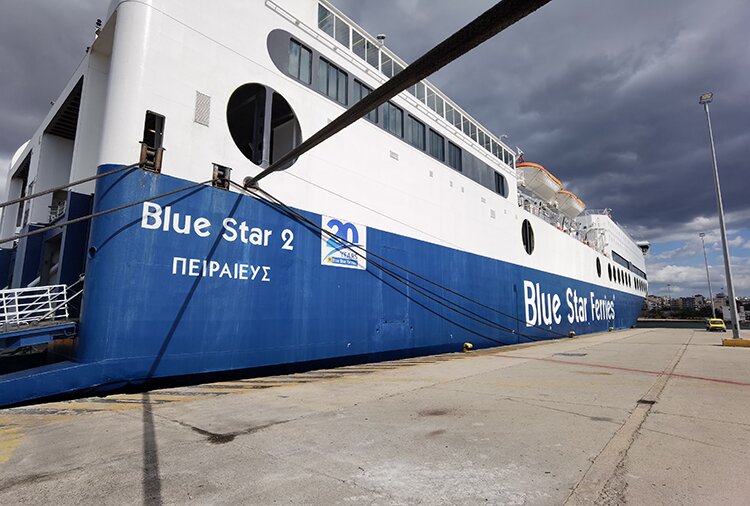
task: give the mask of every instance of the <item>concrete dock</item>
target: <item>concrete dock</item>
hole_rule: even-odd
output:
[[[363,504],[750,504],[750,348],[722,348],[720,335],[698,330],[638,329],[532,345],[436,356],[296,374],[49,404],[0,411],[0,504]]]

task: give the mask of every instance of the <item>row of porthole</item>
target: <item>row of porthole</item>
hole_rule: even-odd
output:
[[[644,292],[646,291],[646,286],[644,282],[638,278],[634,277],[632,274],[616,266],[613,267],[611,263],[608,266],[608,272],[610,281],[624,285],[630,288],[634,287],[638,290]],[[599,270],[599,259],[597,259],[598,265]]]
[[[610,281],[619,283],[631,288],[635,287],[638,291],[647,292],[647,284],[639,278],[633,276],[629,273],[609,263],[608,268],[608,273]],[[522,241],[525,251],[530,255],[533,253],[535,245],[533,228],[528,220],[524,220],[521,227]],[[598,257],[596,260],[596,268],[598,277],[602,278],[602,268],[601,261]]]
[[[608,273],[610,281],[625,285],[631,288],[635,287],[638,291],[647,292],[647,284],[639,278],[633,276],[629,273],[617,267],[613,267],[610,263],[608,266]],[[600,259],[596,258],[596,268],[598,277],[602,277],[602,268]]]

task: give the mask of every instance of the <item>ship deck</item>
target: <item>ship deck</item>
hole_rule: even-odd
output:
[[[620,503],[741,504],[750,496],[750,484],[745,467],[750,448],[750,349],[721,347],[722,335],[687,329],[636,329],[558,341],[285,375],[0,410],[0,503],[48,504],[197,503],[412,504],[561,504]]]

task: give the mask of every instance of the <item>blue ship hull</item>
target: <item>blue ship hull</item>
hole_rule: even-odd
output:
[[[143,204],[95,218],[90,233],[84,297],[78,337],[52,351],[65,355],[66,361],[0,377],[0,405],[6,406],[73,392],[102,392],[158,379],[294,364],[304,364],[459,351],[465,341],[483,347],[517,343],[631,327],[640,311],[642,297],[369,228],[367,232],[368,264],[366,270],[325,265],[321,260],[321,231],[292,218],[265,201],[210,187],[202,187],[156,200],[162,214],[145,220]],[[93,211],[106,210],[188,186],[188,181],[135,169],[98,180]],[[394,278],[376,266],[375,254],[454,291],[443,289],[401,269],[389,266],[400,277]],[[245,244],[240,227],[242,222],[261,231]],[[302,212],[313,224],[324,224],[322,215]],[[235,239],[221,224],[230,217]],[[560,304],[553,305],[543,294],[557,294]],[[530,313],[542,324],[526,325]],[[607,301],[593,312],[593,301]],[[172,222],[165,226],[167,205]],[[191,215],[190,229],[186,226],[185,215]],[[577,295],[569,307],[571,292]]]

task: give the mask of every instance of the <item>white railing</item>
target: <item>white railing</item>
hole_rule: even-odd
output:
[[[54,206],[50,206],[50,210],[49,221],[51,223],[64,216],[66,211],[67,205],[67,201],[63,200],[58,203],[58,204]]]
[[[9,331],[21,327],[29,326],[45,322],[68,319],[68,294],[66,285],[53,285],[49,286],[15,289],[0,290],[0,331]]]

